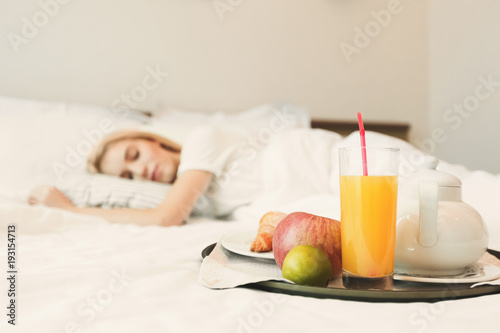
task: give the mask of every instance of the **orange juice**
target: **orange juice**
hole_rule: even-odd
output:
[[[342,263],[343,270],[357,276],[373,278],[387,276],[393,274],[394,268],[395,235],[396,223],[397,193],[397,176],[340,176],[341,204],[341,229]]]

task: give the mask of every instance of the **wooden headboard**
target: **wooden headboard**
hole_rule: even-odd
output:
[[[378,132],[399,138],[408,141],[408,136],[410,128],[410,125],[406,123],[386,123],[364,122],[364,126],[365,130],[373,131]],[[326,120],[312,119],[311,124],[312,128],[318,128],[333,131],[338,133],[344,136],[348,135],[354,131],[358,130],[358,123],[356,122]]]
[[[408,141],[410,125],[406,123],[387,123],[365,122],[364,123],[365,130],[378,132],[399,138]],[[358,122],[343,121],[312,119],[311,122],[311,128],[318,128],[336,132],[343,136],[346,136],[355,131],[358,130]],[[144,110],[133,110],[148,117],[152,117],[152,112]]]

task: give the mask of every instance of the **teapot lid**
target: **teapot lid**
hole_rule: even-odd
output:
[[[412,172],[400,175],[399,179],[402,185],[419,186],[421,181],[432,181],[437,183],[439,187],[461,187],[462,183],[460,179],[457,177],[448,173],[436,170],[436,168],[439,162],[438,159],[432,156],[425,156],[422,164],[418,168],[418,169]]]

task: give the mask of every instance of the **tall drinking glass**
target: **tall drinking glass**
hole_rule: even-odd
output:
[[[394,270],[395,240],[398,181],[399,150],[395,148],[350,147],[339,149],[340,162],[341,233],[343,280],[344,286],[353,287],[383,289],[391,289]],[[366,155],[367,175],[364,175],[363,160],[363,149],[366,149]]]

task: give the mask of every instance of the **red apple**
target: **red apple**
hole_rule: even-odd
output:
[[[287,215],[278,225],[275,230],[273,238],[273,247],[274,257],[277,264],[281,269],[286,256],[291,249],[299,245],[310,245],[319,248],[325,252],[329,259],[332,266],[332,278],[340,274],[342,269],[341,258],[341,226],[339,221],[332,219],[303,212],[295,212]]]

